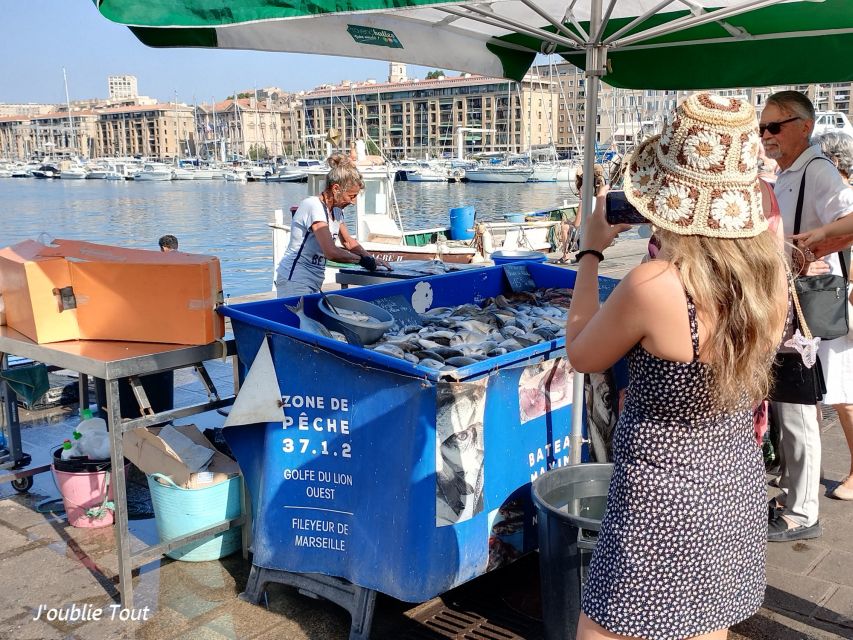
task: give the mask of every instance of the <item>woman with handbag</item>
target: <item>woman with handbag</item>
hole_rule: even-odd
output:
[[[757,175],[758,131],[753,106],[738,99],[701,93],[688,97],[665,124],[662,135],[645,140],[629,158],[624,187],[628,201],[656,227],[662,243],[658,258],[636,266],[617,286],[603,305],[599,305],[597,268],[603,252],[626,225],[609,226],[604,216],[606,187],[601,189],[582,236],[578,271],[566,330],[567,356],[578,372],[601,372],[627,354],[630,374],[627,398],[613,440],[614,469],[601,529],[588,574],[577,637],[582,640],[627,637],[723,640],[728,627],[753,615],[764,599],[767,512],[762,455],[754,434],[753,407],[767,395],[771,383],[770,368],[782,335],[788,302],[784,258],[764,216]]]
[[[853,500],[853,329],[846,335],[833,340],[826,345],[825,373],[827,390],[823,402],[832,406],[836,411],[846,439],[851,458],[849,475],[828,495],[843,500]],[[825,255],[834,253],[853,244],[853,215],[847,215],[829,224],[808,232],[796,235],[794,239],[803,248],[807,258],[821,258]],[[830,132],[819,136],[816,140],[824,154],[833,162],[842,178],[848,185],[853,171],[853,138],[843,133]],[[848,322],[853,314],[853,294],[848,286]],[[847,263],[849,273],[849,255]]]

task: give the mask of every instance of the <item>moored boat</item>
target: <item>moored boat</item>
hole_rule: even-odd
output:
[[[469,182],[484,183],[523,183],[528,181],[533,174],[533,169],[526,166],[482,166],[465,170],[465,177]]]

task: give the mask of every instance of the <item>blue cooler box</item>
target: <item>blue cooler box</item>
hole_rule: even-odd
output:
[[[298,319],[284,307],[297,304],[295,297],[221,307],[232,323],[243,377],[264,340],[268,340],[284,405],[285,421],[227,428],[224,433],[239,463],[252,498],[254,565],[269,569],[336,576],[405,601],[422,602],[537,548],[535,514],[530,495],[530,482],[550,468],[570,463],[572,374],[565,357],[564,339],[545,342],[455,370],[451,376],[386,355],[298,330]],[[502,266],[346,290],[341,294],[370,301],[404,298],[419,310],[470,303],[510,291]],[[526,266],[537,287],[572,287],[574,271],[532,262]],[[318,319],[319,294],[304,297],[307,314]],[[603,298],[618,281],[600,278]]]

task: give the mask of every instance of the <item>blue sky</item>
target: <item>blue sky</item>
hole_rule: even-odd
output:
[[[0,102],[13,103],[32,102],[59,103],[65,101],[62,67],[67,71],[69,93],[72,100],[107,96],[107,75],[128,74],[137,76],[139,93],[167,101],[174,100],[175,90],[181,102],[208,102],[251,87],[277,86],[289,91],[308,89],[324,83],[337,83],[343,80],[387,79],[388,62],[280,53],[191,49],[151,49],[140,44],[127,28],[110,22],[99,15],[91,0],[7,0],[3,5],[3,18],[0,27]],[[428,69],[409,66],[409,76],[422,78]]]

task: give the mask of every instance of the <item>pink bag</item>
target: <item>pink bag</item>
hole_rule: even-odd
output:
[[[767,431],[768,427],[768,401],[765,400],[758,404],[753,413],[754,425],[754,430],[757,442],[759,446],[762,444],[764,435]]]

